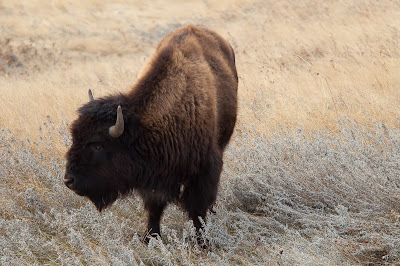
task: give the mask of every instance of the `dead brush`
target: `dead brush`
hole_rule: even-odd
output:
[[[0,130],[0,169],[2,186],[0,190],[1,197],[0,228],[2,235],[0,239],[1,264],[44,264],[49,263],[64,264],[192,264],[199,260],[221,264],[308,263],[338,264],[345,263],[393,263],[399,258],[400,244],[398,224],[400,192],[400,134],[396,128],[390,129],[380,123],[371,128],[366,128],[346,120],[342,120],[340,133],[319,132],[309,135],[302,130],[282,131],[270,139],[251,129],[246,129],[237,134],[227,150],[219,197],[215,208],[216,214],[210,215],[205,234],[210,240],[211,251],[205,253],[196,246],[195,233],[193,226],[176,206],[168,208],[164,217],[163,229],[166,237],[162,240],[152,240],[148,248],[142,244],[139,233],[145,226],[145,218],[142,214],[142,202],[136,197],[120,200],[109,210],[100,214],[86,201],[69,192],[61,182],[64,171],[64,158],[57,152],[52,152],[52,139],[58,139],[60,127],[48,121],[41,143],[32,144],[28,141],[19,141],[6,129]]]

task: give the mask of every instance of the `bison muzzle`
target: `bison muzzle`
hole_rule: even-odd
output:
[[[91,200],[99,211],[110,205],[118,198],[129,194],[134,190],[142,197],[145,208],[148,212],[148,234],[153,235],[160,235],[160,221],[163,211],[167,204],[172,202],[181,205],[192,220],[198,233],[202,227],[200,217],[205,221],[207,210],[215,203],[223,163],[222,158],[235,126],[237,110],[237,93],[238,81],[233,50],[227,41],[214,32],[204,28],[190,25],[173,31],[162,40],[151,60],[142,71],[130,92],[95,99],[89,90],[89,101],[78,110],[79,118],[72,123],[71,130],[73,143],[66,155],[66,169],[64,184],[79,195],[84,196]]]

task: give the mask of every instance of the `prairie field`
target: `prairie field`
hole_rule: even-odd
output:
[[[398,265],[400,261],[400,2],[391,0],[375,1],[362,0],[336,1],[209,0],[197,1],[82,0],[78,1],[0,0],[0,265],[233,265]],[[211,245],[207,251],[197,246],[193,224],[183,211],[171,204],[164,214],[161,227],[164,238],[151,240],[148,246],[142,243],[146,217],[141,200],[134,194],[118,201],[100,214],[87,199],[76,195],[63,184],[65,161],[64,155],[71,143],[69,125],[77,117],[76,110],[88,100],[87,91],[92,88],[95,97],[129,91],[160,40],[171,30],[190,24],[202,25],[214,30],[227,39],[234,47],[239,78],[239,114],[234,136],[224,155],[224,166],[214,213],[208,215],[205,234]]]

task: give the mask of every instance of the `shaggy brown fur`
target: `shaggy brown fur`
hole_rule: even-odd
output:
[[[111,96],[91,101],[79,109],[80,116],[72,125],[73,144],[66,156],[67,160],[66,173],[64,183],[78,194],[89,198],[100,211],[115,201],[117,197],[126,195],[133,190],[139,192],[149,213],[148,230],[151,234],[160,234],[160,220],[165,206],[170,202],[180,203],[188,213],[198,231],[202,228],[198,217],[205,219],[207,209],[215,202],[222,165],[222,154],[233,132],[237,110],[237,91],[238,81],[233,50],[227,42],[217,34],[205,28],[194,26],[189,26],[175,30],[167,35],[159,44],[155,54],[129,93]],[[115,122],[118,104],[122,107],[125,129],[120,137],[114,138],[108,134],[108,130]]]

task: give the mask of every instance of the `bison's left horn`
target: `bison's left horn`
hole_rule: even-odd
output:
[[[94,99],[91,89],[90,88],[88,92],[89,100],[89,101],[93,101]]]
[[[124,130],[124,121],[121,106],[118,106],[117,111],[117,117],[115,125],[111,126],[109,129],[109,133],[113,138],[117,138],[122,135],[122,134]]]

